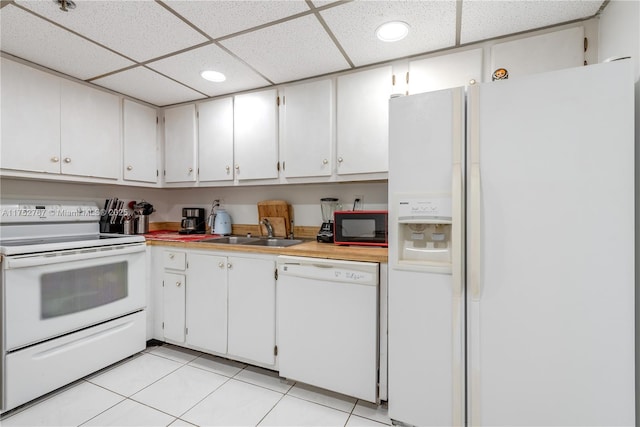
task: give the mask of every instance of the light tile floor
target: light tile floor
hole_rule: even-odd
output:
[[[3,415],[0,419],[0,426],[236,426],[381,426],[391,424],[385,406],[378,406],[349,397],[280,378],[275,372],[170,345],[150,347],[143,352]]]

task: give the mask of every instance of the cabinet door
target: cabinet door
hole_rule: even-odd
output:
[[[575,27],[559,31],[515,40],[494,45],[491,49],[491,66],[490,70],[491,74],[486,81],[491,81],[493,74],[498,68],[504,68],[508,73],[508,78],[518,77],[523,75],[584,66],[584,27]]]
[[[120,173],[121,161],[121,128],[120,97],[69,81],[62,80],[61,88],[61,172],[65,174],[117,179]]]
[[[54,76],[1,57],[2,72],[1,77],[1,122],[0,167],[4,169],[12,169],[39,172],[60,173],[60,79]]]
[[[227,279],[226,258],[212,255],[190,253],[189,257],[187,278],[188,282],[188,288],[186,292],[186,311],[187,343],[202,349],[225,354],[227,350]]]
[[[270,260],[233,257],[228,257],[228,290],[229,294],[228,317],[228,353],[249,360],[271,365],[275,364],[275,262]]]
[[[225,98],[209,102],[198,104],[198,134],[199,138],[198,145],[199,181],[230,181],[234,179],[233,168],[233,98]]]
[[[274,88],[273,90],[237,95],[234,99],[234,133],[235,171],[236,177],[240,180],[269,179],[278,177],[278,150],[277,143],[278,137],[277,92]]]
[[[191,104],[165,110],[164,122],[165,128],[165,164],[164,181],[168,183],[175,182],[191,182],[196,180],[196,162],[195,158],[196,152],[196,128],[195,105]]]
[[[164,339],[183,344],[185,340],[185,291],[186,285],[185,275],[181,274],[167,273],[165,272],[163,278],[163,321]]]
[[[283,145],[283,170],[286,177],[330,176],[332,172],[331,147],[334,131],[333,84],[331,79],[314,82],[284,88],[282,107],[284,115],[281,138]]]
[[[339,76],[337,80],[337,174],[346,174],[388,172],[388,104],[392,89],[392,66],[386,66],[380,68]]]
[[[157,110],[128,100],[124,100],[123,110],[123,129],[124,171],[123,176],[125,180],[155,183],[157,182]]]
[[[479,83],[482,77],[482,55],[483,49],[472,50],[460,52],[412,61],[409,62],[409,93],[414,94],[468,85],[471,79]]]

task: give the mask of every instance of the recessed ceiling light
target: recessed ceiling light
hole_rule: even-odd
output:
[[[201,72],[201,77],[207,80],[214,82],[222,82],[226,80],[226,76],[222,73],[215,71],[210,70],[206,70],[206,71]]]
[[[404,22],[400,21],[393,21],[380,25],[376,30],[376,36],[381,40],[387,42],[391,42],[398,41],[406,37],[409,31],[409,25]]]

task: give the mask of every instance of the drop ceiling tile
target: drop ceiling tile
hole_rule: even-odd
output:
[[[143,67],[138,67],[128,70],[95,80],[91,82],[104,87],[119,92],[160,107],[173,104],[196,100],[205,98],[205,96],[176,82],[153,71]]]
[[[349,68],[349,65],[314,15],[309,15],[225,40],[220,43],[270,80],[276,83],[280,83],[338,71]]]
[[[133,65],[132,62],[120,56],[37,17],[10,4],[0,9],[1,34],[0,41],[0,47],[2,51],[26,60],[79,79],[86,79]]]
[[[320,13],[335,36],[355,65],[359,66],[427,52],[454,46],[456,31],[456,0],[445,1],[373,1],[353,2],[327,9]],[[391,21],[403,21],[411,27],[406,39],[392,43],[380,41],[375,34],[376,29],[382,24]]]
[[[147,64],[147,66],[210,96],[216,96],[266,86],[271,84],[250,68],[218,46],[213,44]],[[227,78],[224,82],[216,83],[204,80],[199,74],[205,70],[212,70],[224,73]]]
[[[205,42],[207,38],[192,28],[179,18],[154,1],[150,0],[112,1],[99,0],[91,1],[75,0],[77,7],[65,13],[51,0],[38,1],[30,0],[18,0],[18,4],[35,12],[44,17],[85,36],[136,61],[144,61]]]
[[[241,31],[310,10],[305,1],[301,0],[239,1],[196,1],[170,0],[166,3],[182,16],[194,24],[214,39]]]
[[[474,0],[464,0],[462,4],[461,29],[461,43],[468,43],[491,38],[558,24],[573,20],[588,18],[594,15],[599,9],[604,1],[579,0],[562,1],[542,0],[524,1],[520,0],[498,1]]]

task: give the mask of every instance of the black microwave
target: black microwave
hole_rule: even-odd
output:
[[[377,246],[388,247],[388,211],[377,211],[365,210],[363,211],[338,211],[334,212],[334,243],[341,245],[356,245]]]

